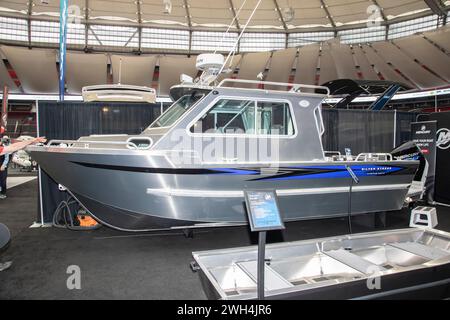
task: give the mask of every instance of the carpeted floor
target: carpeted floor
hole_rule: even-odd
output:
[[[10,189],[8,199],[0,201],[0,222],[4,223],[11,229],[13,240],[8,250],[0,257],[1,261],[13,260],[13,267],[0,273],[0,299],[205,299],[198,276],[190,270],[191,252],[203,250],[244,246],[256,243],[256,236],[249,233],[245,227],[206,230],[196,231],[193,238],[185,238],[181,232],[162,232],[151,234],[132,234],[115,231],[104,227],[98,230],[86,232],[72,231],[53,228],[29,228],[37,216],[37,180]],[[268,241],[288,241],[337,235],[348,233],[347,219],[331,219],[327,220],[287,223],[287,230],[283,233],[269,234]],[[81,271],[81,290],[68,290],[66,284],[68,276],[66,272],[69,265],[78,265]],[[405,212],[397,212],[387,215],[387,224],[389,229],[408,227],[409,214]],[[439,221],[438,229],[450,231],[450,209],[441,207],[438,209]],[[363,223],[361,219],[354,219],[353,232],[374,231]]]

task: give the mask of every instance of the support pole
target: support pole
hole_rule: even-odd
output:
[[[60,0],[60,29],[59,52],[59,100],[64,102],[65,84],[65,78],[66,56],[66,46],[67,30],[68,8],[68,0]]]
[[[264,283],[265,255],[266,235],[266,231],[262,231],[260,232],[259,233],[258,250],[257,281],[257,290],[258,300],[264,300]]]
[[[8,97],[9,91],[8,86],[5,85],[3,89],[2,109],[0,111],[1,118],[0,119],[0,133],[4,131],[5,133],[7,129],[8,108]]]
[[[379,98],[367,109],[371,110],[378,111],[383,109],[400,89],[401,89],[401,85],[395,83],[391,85],[390,85],[387,90],[379,96]]]

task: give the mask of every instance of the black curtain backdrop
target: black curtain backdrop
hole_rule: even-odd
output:
[[[45,136],[49,139],[77,139],[81,136],[93,134],[138,134],[152,122],[160,113],[160,104],[111,103],[55,102],[39,102],[38,113],[40,135]],[[323,139],[324,150],[344,152],[344,148],[350,148],[353,154],[364,152],[390,152],[395,146],[411,139],[410,123],[415,121],[416,115],[412,113],[385,111],[345,110],[323,109],[325,132]],[[51,222],[55,208],[68,195],[58,190],[58,184],[42,171],[41,177],[43,218],[45,223]],[[41,221],[40,213],[37,221]],[[396,136],[394,141],[394,131]]]
[[[418,115],[417,113],[409,112],[396,112],[396,146],[398,146],[405,142],[409,142],[412,138],[411,125],[412,122],[416,122],[416,119]]]
[[[39,102],[38,111],[38,120],[39,134],[50,139],[77,139],[81,136],[85,136],[93,134],[137,134],[141,132],[155,119],[159,116],[161,108],[161,104],[135,103],[95,103],[73,102]],[[67,197],[67,193],[59,191],[58,184],[54,181],[42,170],[40,180],[42,191],[42,209],[44,222],[47,223],[52,221],[53,214],[59,203]],[[39,212],[37,221],[41,222],[41,216]]]
[[[323,138],[323,146],[325,151],[339,151],[344,154],[346,148],[350,148],[354,155],[364,152],[389,152],[396,146],[411,139],[411,132],[410,123],[416,120],[416,113],[386,111],[348,110],[344,109],[323,109],[323,116],[325,128],[325,132]]]
[[[39,102],[39,123],[40,135],[44,135],[49,139],[77,139],[81,136],[93,134],[137,134],[144,130],[160,113],[160,104],[120,103],[97,103],[69,102],[60,103],[58,102]]]

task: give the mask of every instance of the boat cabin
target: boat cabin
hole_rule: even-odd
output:
[[[203,87],[198,90],[194,87],[187,88],[179,98],[172,106],[149,126],[142,134],[151,137],[154,141],[153,150],[181,150],[199,152],[194,146],[199,146],[203,151],[206,143],[210,146],[226,145],[233,146],[242,146],[247,150],[255,145],[259,152],[228,152],[222,156],[217,147],[210,151],[213,155],[205,162],[216,162],[231,161],[235,162],[306,161],[324,160],[324,155],[321,139],[324,129],[321,112],[321,102],[327,95],[328,89],[323,87],[243,80],[225,79],[218,86],[207,89]],[[263,143],[272,146],[273,152],[265,159],[249,159],[256,154],[263,154],[260,149]],[[315,93],[319,88],[325,93]],[[302,92],[303,88],[313,92]]]

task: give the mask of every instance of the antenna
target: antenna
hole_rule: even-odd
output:
[[[229,53],[222,67],[219,72],[219,74],[223,71],[224,67],[227,63],[231,55],[235,53],[236,49],[236,48],[246,29],[253,16],[260,4],[262,0],[259,0],[248,19],[238,38],[235,43],[232,49]]]
[[[241,11],[247,1],[248,0],[244,0],[238,11],[233,18],[226,31],[223,35],[220,42],[217,44],[215,49],[214,53],[216,53],[218,49],[218,46],[222,44],[226,36],[231,28],[231,27],[240,14]]]

